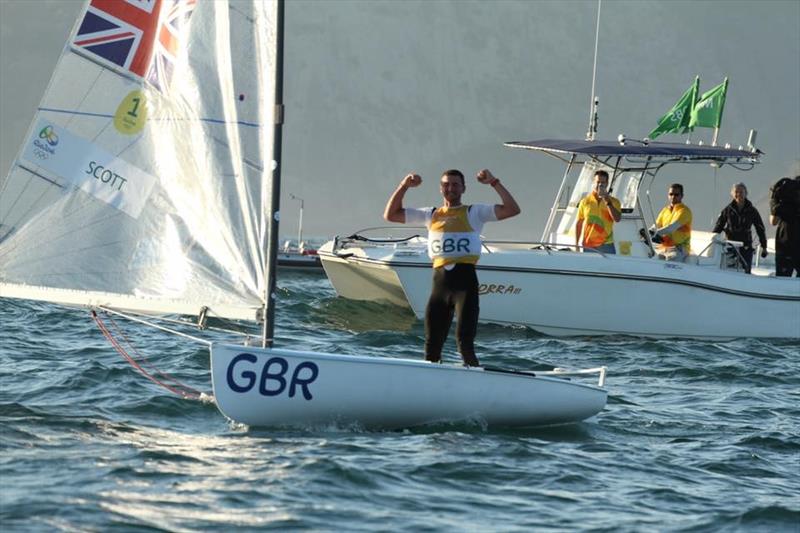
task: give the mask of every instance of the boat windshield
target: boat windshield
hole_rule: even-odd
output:
[[[614,182],[612,194],[619,199],[623,210],[633,210],[637,204],[637,195],[642,176],[640,172],[629,172],[618,175]]]
[[[595,171],[604,170],[611,176],[610,193],[620,200],[622,209],[627,210],[634,210],[637,204],[637,195],[642,176],[641,172],[623,172],[614,176],[614,169],[606,165],[586,163],[582,167],[571,194],[568,206],[576,207],[582,198],[592,191]]]
[[[614,169],[608,166],[591,162],[587,162],[581,166],[580,173],[577,178],[569,202],[568,207],[578,208],[577,207],[581,199],[592,192],[595,173],[600,170],[604,170],[608,172],[609,176],[613,176]],[[612,189],[617,189],[616,183],[612,181],[611,185]]]

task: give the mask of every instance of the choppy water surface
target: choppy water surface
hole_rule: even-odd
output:
[[[372,432],[337,427],[273,431],[231,425],[212,404],[181,399],[141,377],[104,339],[86,311],[0,299],[0,526],[7,531],[76,530],[105,531],[112,527],[134,530],[250,530],[260,528],[364,531],[553,530],[800,531],[800,347],[796,342],[745,340],[725,342],[646,340],[625,337],[562,339],[543,337],[527,329],[483,325],[478,334],[482,363],[527,368],[549,365],[576,367],[608,366],[609,405],[594,421],[575,425],[535,430],[493,431],[462,425],[393,432]],[[324,275],[282,274],[277,333],[280,346],[352,354],[419,356],[424,335],[422,325],[402,308],[337,300]],[[139,351],[161,369],[198,390],[210,391],[207,350],[202,346],[136,325],[123,325]]]

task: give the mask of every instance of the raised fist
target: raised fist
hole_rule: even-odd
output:
[[[408,188],[418,187],[422,182],[422,178],[417,174],[413,173],[405,176],[402,181],[401,185]]]
[[[477,173],[477,180],[481,183],[486,184],[491,182],[495,178],[491,172],[487,169],[483,169]]]

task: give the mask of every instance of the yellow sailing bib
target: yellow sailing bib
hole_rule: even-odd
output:
[[[435,209],[432,214],[429,225],[428,244],[428,255],[433,261],[433,267],[439,267],[450,264],[463,263],[476,264],[479,258],[481,250],[480,234],[471,225],[469,221],[469,206],[460,206],[455,208],[442,207]]]

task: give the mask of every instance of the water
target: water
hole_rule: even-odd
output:
[[[724,343],[644,340],[624,337],[560,339],[541,336],[527,329],[482,325],[479,334],[478,350],[483,363],[533,369],[553,365],[576,367],[608,366],[609,405],[596,419],[582,424],[546,429],[491,431],[475,426],[443,426],[395,432],[373,432],[334,427],[299,430],[256,430],[229,423],[212,404],[181,399],[146,380],[122,359],[104,339],[86,311],[65,309],[41,303],[0,300],[0,524],[4,531],[106,531],[113,527],[137,531],[179,531],[289,529],[365,531],[577,531],[800,531],[800,350],[796,342],[740,340]],[[333,352],[418,357],[424,336],[422,325],[402,308],[337,300],[324,275],[294,273],[281,275],[277,333],[279,345]],[[138,350],[160,369],[201,391],[209,391],[208,353],[205,347],[136,325],[123,324]],[[456,361],[454,344],[449,342],[450,360]]]

